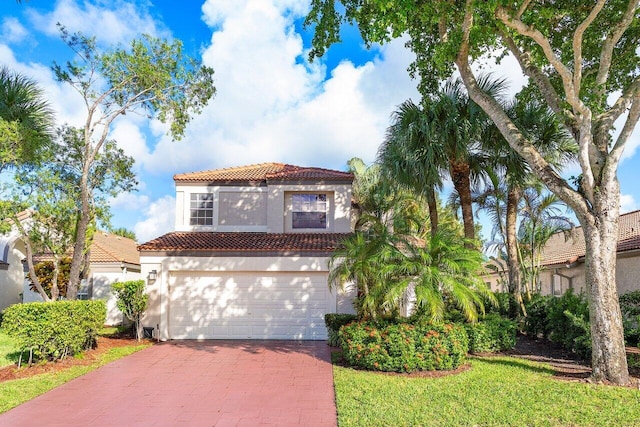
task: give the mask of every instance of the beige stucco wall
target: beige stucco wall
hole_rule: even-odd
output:
[[[152,270],[157,271],[157,279],[153,281],[147,279],[147,292],[149,296],[149,306],[142,325],[159,329],[161,340],[169,336],[168,325],[168,314],[169,306],[168,301],[170,276],[172,272],[254,272],[296,272],[300,273],[309,272],[328,272],[328,257],[305,256],[291,257],[205,257],[147,256],[141,255],[141,276],[146,279]],[[353,313],[352,300],[355,295],[355,286],[346,286],[344,291],[332,291],[335,300],[331,312]]]
[[[15,240],[9,247],[7,259],[8,266],[8,270],[0,270],[0,311],[11,305],[21,302],[21,296],[23,289],[25,275],[22,260],[25,257],[24,252],[24,246],[20,240]]]
[[[294,184],[290,185],[270,185],[266,187],[259,187],[184,185],[176,186],[176,231],[206,231],[229,232],[267,232],[272,233],[295,232],[335,232],[339,233],[352,231],[351,210],[351,184],[328,185]],[[296,192],[315,193],[326,193],[328,197],[328,226],[324,230],[291,230],[291,194]],[[241,198],[243,193],[247,195],[246,202],[247,209],[242,215],[246,216],[248,225],[224,224],[219,215],[218,209],[221,193],[235,193],[235,198]],[[213,226],[193,226],[189,225],[191,193],[211,193],[214,197]],[[264,221],[264,212],[252,212],[250,201],[261,193],[266,194],[266,225]],[[264,206],[264,202],[259,205]]]
[[[129,268],[123,268],[119,266],[112,266],[98,265],[91,268],[92,287],[92,291],[91,295],[93,300],[105,300],[107,307],[107,313],[105,325],[116,325],[121,324],[124,320],[122,313],[116,306],[116,298],[111,287],[114,283],[127,281],[138,280],[141,278],[140,271]]]

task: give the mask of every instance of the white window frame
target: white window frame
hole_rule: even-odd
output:
[[[304,193],[293,193],[291,196],[292,215],[291,226],[293,230],[326,230],[329,225],[329,200],[328,193],[324,192],[306,192]],[[320,214],[319,217],[325,216],[316,220],[325,222],[320,226],[309,226],[309,221],[314,221],[313,218],[306,219],[305,225],[296,226],[296,218],[297,214]]]

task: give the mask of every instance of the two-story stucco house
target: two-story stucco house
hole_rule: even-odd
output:
[[[353,230],[351,208],[353,174],[345,172],[275,163],[263,164],[175,175],[176,193],[176,230],[139,246],[142,273],[147,279],[149,308],[143,322],[146,327],[155,327],[161,339],[326,339],[326,332],[323,317],[327,312],[352,312],[351,296],[332,293],[328,285],[328,259],[340,243]]]

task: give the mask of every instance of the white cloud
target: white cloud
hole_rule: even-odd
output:
[[[633,195],[627,194],[621,194],[620,197],[620,213],[624,213],[636,210],[639,208],[638,204],[634,198]]]
[[[175,198],[172,196],[165,196],[149,204],[144,211],[145,219],[135,224],[134,231],[139,242],[145,242],[166,233],[174,230],[175,224]]]
[[[147,2],[128,2],[122,0],[93,4],[87,1],[79,2],[72,0],[59,0],[56,4],[54,10],[49,13],[41,14],[33,9],[29,9],[29,16],[34,25],[41,31],[52,36],[58,36],[57,23],[63,24],[71,33],[79,31],[88,36],[96,36],[99,43],[112,44],[125,43],[143,33],[159,36],[168,37],[168,32],[155,21],[149,14],[147,10]]]
[[[6,17],[2,22],[1,31],[2,39],[10,43],[14,43],[19,42],[25,39],[29,34],[25,27],[21,24],[17,18],[13,17]]]
[[[370,161],[374,159],[394,108],[409,97],[417,99],[416,83],[408,77],[406,70],[411,60],[411,54],[404,48],[402,39],[380,48],[380,56],[373,61],[358,67],[347,61],[332,70],[330,78],[324,82],[325,69],[321,61],[308,65],[301,37],[295,32],[294,21],[306,13],[306,3],[294,1],[228,1],[208,1],[203,7],[205,21],[215,27],[210,44],[203,53],[203,62],[216,70],[215,81],[218,92],[216,97],[199,117],[194,118],[188,129],[184,142],[173,142],[162,136],[144,168],[155,173],[180,172],[268,161],[280,161],[305,165],[342,168],[350,157],[358,156]]]
[[[127,192],[120,193],[108,203],[112,209],[120,209],[129,211],[133,211],[144,212],[145,208],[149,205],[149,198],[147,195],[143,195]]]

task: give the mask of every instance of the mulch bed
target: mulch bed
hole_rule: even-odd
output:
[[[559,380],[591,383],[591,368],[588,361],[582,360],[574,354],[546,340],[539,340],[519,335],[514,349],[506,352],[495,354],[477,354],[473,356],[484,357],[492,357],[506,355],[548,364],[555,370],[555,375]],[[411,373],[377,372],[380,374],[393,376],[434,378],[458,374],[471,368],[470,364],[465,364],[454,370],[446,371],[419,371]],[[632,380],[629,387],[640,389],[640,368],[629,368]],[[640,355],[640,349],[628,347],[626,352]],[[357,369],[351,366],[347,366],[344,361],[338,361],[339,365]],[[332,347],[332,352],[341,350]]]
[[[27,361],[23,360],[23,365],[19,369],[16,365],[12,365],[0,368],[0,382],[23,378],[26,378],[45,373],[53,373],[75,366],[83,366],[90,365],[98,360],[100,356],[107,352],[112,348],[133,345],[136,343],[135,339],[126,336],[102,337],[97,338],[97,344],[96,348],[85,351],[81,357],[68,357],[63,360],[54,362],[34,364],[30,367],[26,365]]]
[[[590,377],[592,371],[589,362],[578,357],[574,354],[546,340],[534,339],[520,334],[517,338],[516,346],[513,350],[503,353],[507,355],[548,364],[556,371],[555,375],[559,380],[586,382],[593,382]],[[636,368],[630,368],[629,372],[632,380],[629,386],[633,388],[640,388],[640,369]],[[640,354],[640,349],[637,348],[627,347],[627,353]]]

